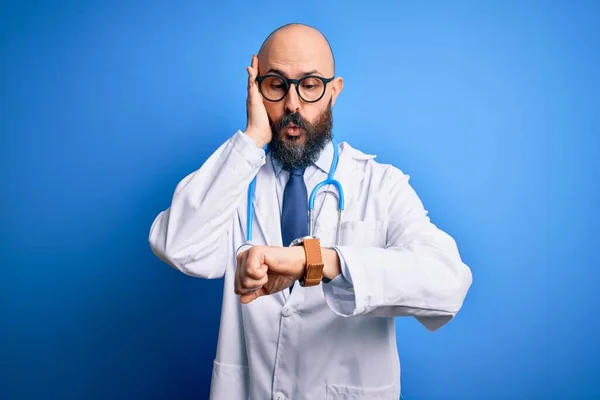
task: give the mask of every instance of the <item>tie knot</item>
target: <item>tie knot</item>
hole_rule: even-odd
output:
[[[290,175],[298,177],[299,176],[303,176],[304,172],[305,172],[305,168],[298,168],[290,171]]]

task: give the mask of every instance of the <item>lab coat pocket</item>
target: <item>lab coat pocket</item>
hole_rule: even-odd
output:
[[[248,367],[243,365],[226,364],[220,363],[215,360],[213,364],[210,397],[211,400],[226,399],[248,399]]]
[[[327,385],[327,391],[326,400],[395,400],[400,396],[396,396],[395,384],[391,384],[385,386],[374,388],[362,388],[339,385]]]
[[[386,243],[386,236],[385,227],[383,221],[371,220],[366,220],[364,221],[342,221],[340,232],[340,244],[343,246],[353,246],[376,247],[384,247]]]

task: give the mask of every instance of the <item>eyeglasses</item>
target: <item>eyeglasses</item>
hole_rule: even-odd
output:
[[[299,96],[304,102],[311,103],[319,101],[325,93],[327,83],[331,82],[334,78],[325,78],[318,76],[306,76],[300,79],[287,79],[278,75],[270,74],[257,77],[257,81],[259,85],[259,90],[265,99],[272,102],[277,102],[283,99],[287,94],[292,83],[296,85],[296,90]]]

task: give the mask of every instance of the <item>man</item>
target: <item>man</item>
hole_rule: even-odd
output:
[[[211,399],[398,399],[400,394],[400,369],[396,345],[394,316],[413,316],[432,332],[451,320],[460,309],[472,281],[471,271],[462,261],[453,239],[430,222],[421,202],[409,184],[409,177],[393,166],[385,165],[345,143],[333,146],[331,110],[343,89],[343,78],[335,76],[334,58],[328,42],[319,31],[302,24],[289,24],[270,34],[248,68],[247,126],[244,132],[238,131],[214,152],[201,167],[178,183],[170,207],[158,215],[151,228],[149,241],[156,256],[188,275],[210,279],[224,277],[224,295],[216,358],[212,370]],[[338,194],[334,184],[321,187],[314,202],[314,223],[309,233],[308,196],[335,168],[334,177],[340,183],[345,203],[342,222],[338,225]]]

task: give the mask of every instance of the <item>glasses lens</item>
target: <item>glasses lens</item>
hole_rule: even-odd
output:
[[[303,100],[309,102],[318,100],[324,93],[325,89],[325,85],[320,79],[312,77],[307,77],[302,80],[299,87],[300,96],[301,96]]]
[[[283,79],[273,76],[267,76],[261,83],[261,91],[263,95],[269,100],[274,101],[278,101],[282,99],[285,95],[287,90],[286,83]]]

